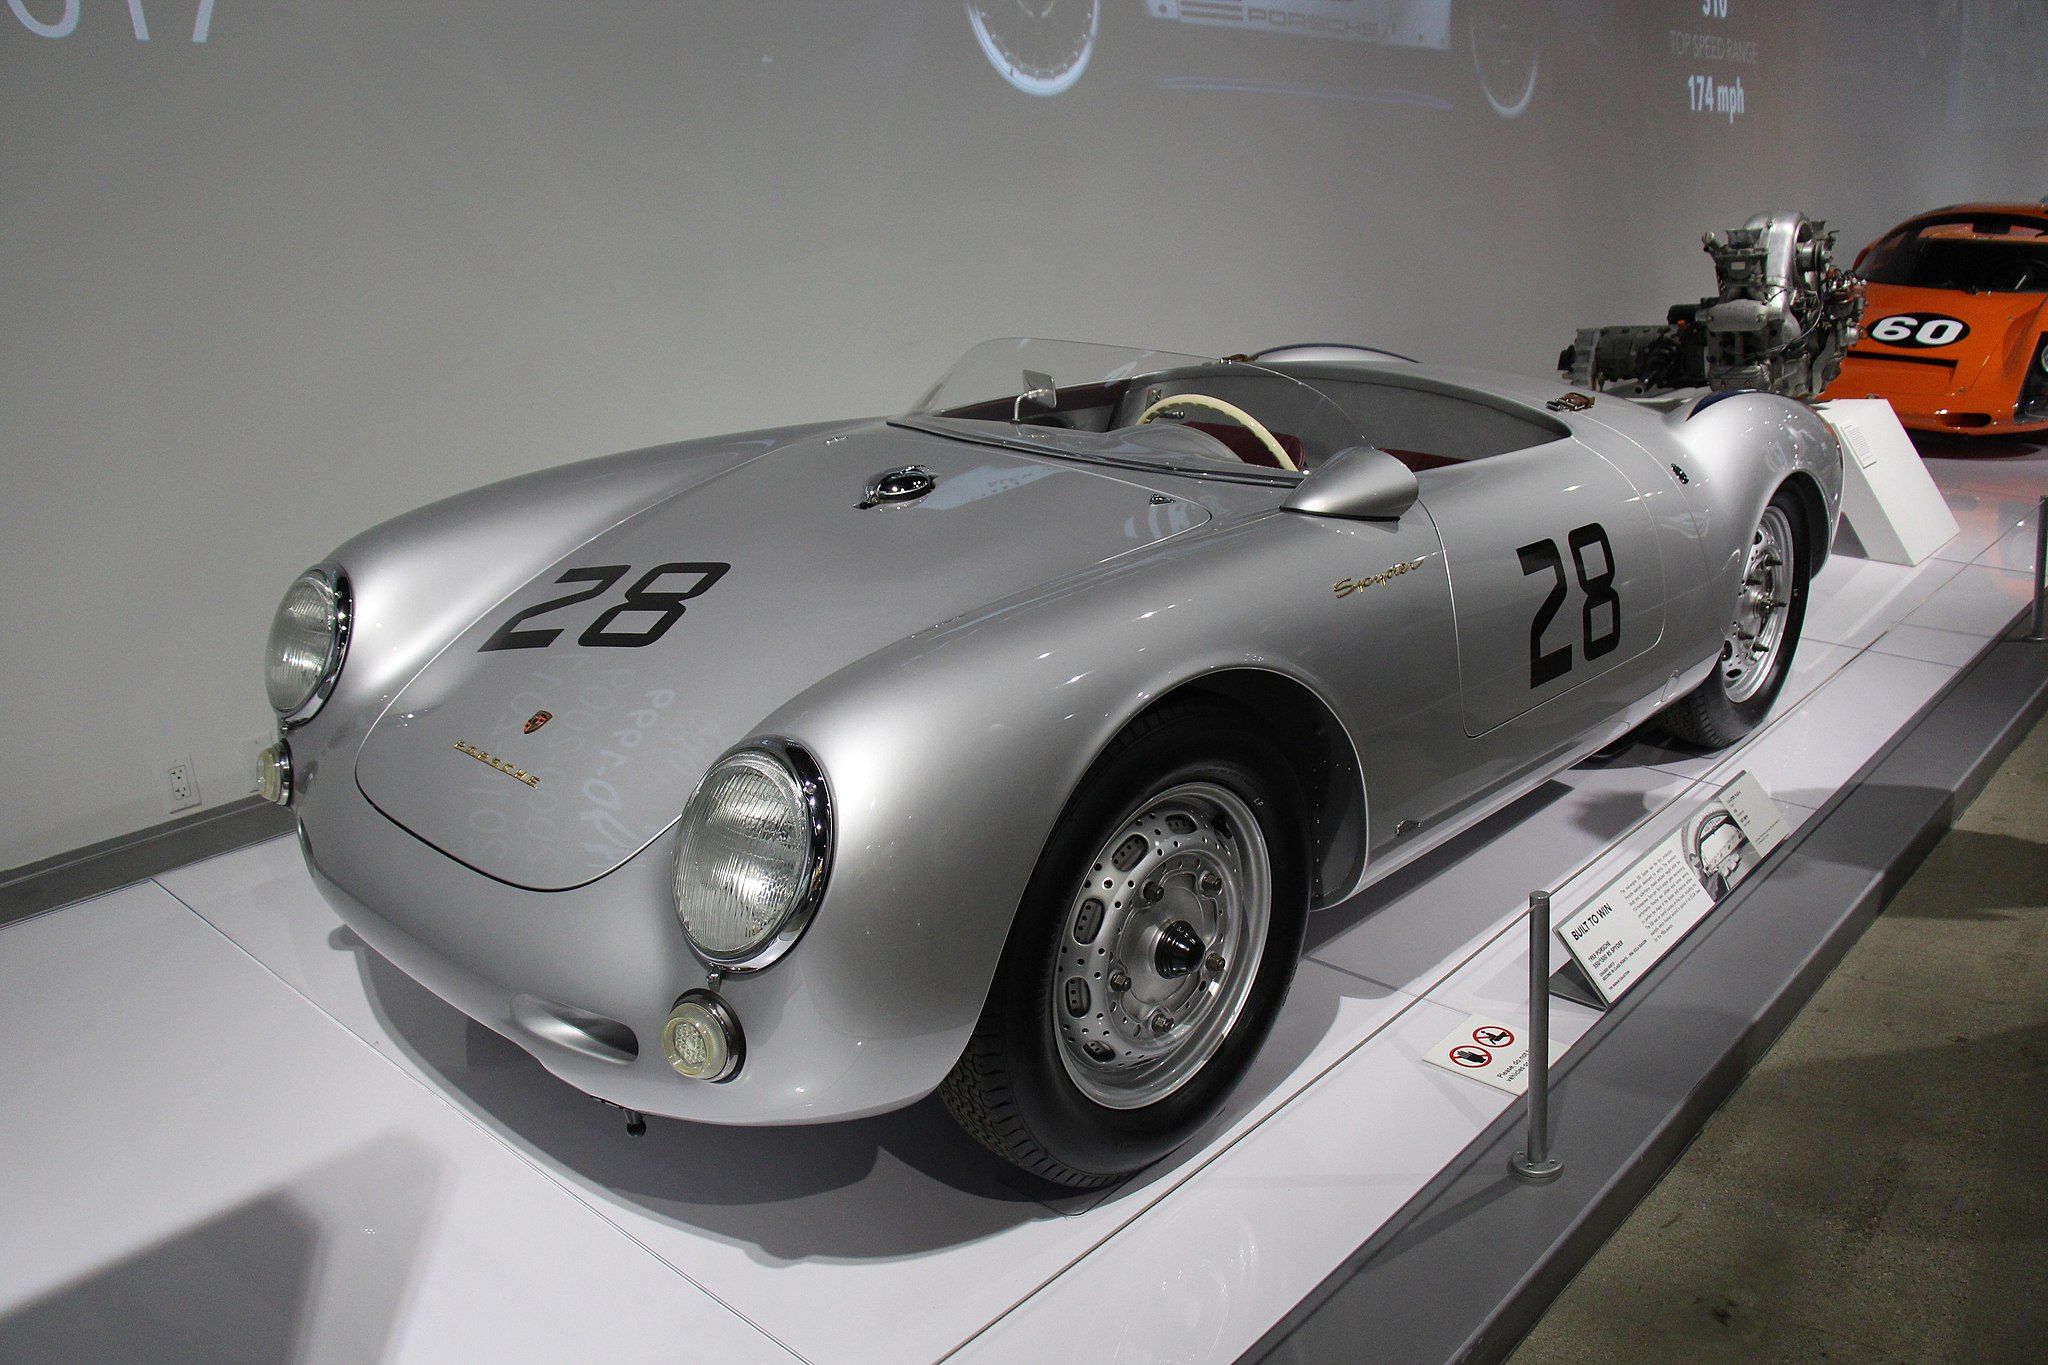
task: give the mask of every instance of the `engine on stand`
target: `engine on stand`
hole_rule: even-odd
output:
[[[1559,367],[1574,384],[1593,389],[1626,384],[1634,393],[1700,387],[1718,390],[1763,390],[1801,399],[1816,398],[1839,373],[1844,353],[1859,338],[1864,286],[1860,279],[1833,265],[1834,233],[1825,231],[1825,224],[1797,213],[1758,214],[1740,229],[1705,234],[1702,244],[1716,265],[1717,296],[1671,307],[1665,324],[1583,328],[1559,359]]]

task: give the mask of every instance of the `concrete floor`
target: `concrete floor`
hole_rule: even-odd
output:
[[[2048,723],[2039,724],[1735,1094],[1510,1357],[1514,1365],[1620,1361],[2048,1361]]]

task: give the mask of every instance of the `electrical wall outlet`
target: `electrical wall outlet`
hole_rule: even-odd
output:
[[[167,811],[173,813],[198,806],[201,802],[192,758],[189,754],[167,762],[165,767]]]

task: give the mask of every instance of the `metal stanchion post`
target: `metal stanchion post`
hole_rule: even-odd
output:
[[[1528,1029],[1530,1053],[1528,1094],[1529,1128],[1527,1147],[1515,1153],[1508,1164],[1513,1177],[1532,1183],[1546,1183],[1560,1176],[1563,1163],[1549,1151],[1548,1120],[1549,1076],[1548,1035],[1551,920],[1550,896],[1547,891],[1535,891],[1530,894],[1529,923],[1530,992]]]
[[[2023,638],[2031,642],[2048,642],[2048,496],[2041,496],[2036,513],[2036,554],[2034,568],[2034,592],[2031,632]]]

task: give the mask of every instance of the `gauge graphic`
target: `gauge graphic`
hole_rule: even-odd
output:
[[[1485,98],[1494,112],[1504,118],[1516,118],[1527,110],[1534,97],[1538,82],[1540,54],[1537,30],[1529,21],[1526,5],[1518,5],[1506,0],[1468,0],[1464,14],[1469,50]]]
[[[1095,46],[1100,26],[1100,0],[965,0],[974,35],[991,65],[1016,89],[1035,96],[1056,96],[1071,88],[1085,71]]]

